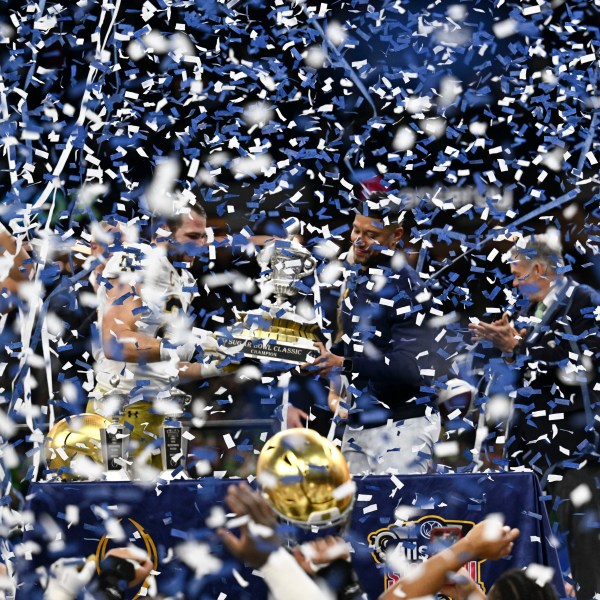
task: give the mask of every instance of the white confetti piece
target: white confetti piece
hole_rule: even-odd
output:
[[[575,508],[581,507],[583,505],[589,502],[592,498],[592,492],[587,484],[581,484],[571,491],[569,496],[572,503]]]

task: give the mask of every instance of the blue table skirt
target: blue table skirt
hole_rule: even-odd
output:
[[[156,563],[158,590],[167,594],[184,593],[186,598],[205,598],[252,599],[266,598],[266,590],[259,576],[232,559],[222,547],[211,525],[217,507],[222,507],[227,486],[240,480],[204,478],[196,480],[172,482],[168,485],[111,482],[35,483],[30,486],[27,508],[34,514],[33,526],[26,531],[25,540],[34,544],[30,560],[18,559],[22,598],[41,598],[38,566],[47,566],[61,556],[102,556],[110,547],[132,543],[146,549]],[[554,582],[561,595],[564,590],[556,551],[551,545],[552,533],[537,478],[532,473],[493,473],[489,474],[447,474],[357,478],[357,498],[347,535],[354,549],[353,563],[369,598],[376,598],[397,576],[380,563],[382,547],[401,542],[408,559],[421,559],[426,556],[430,529],[439,526],[459,526],[464,533],[490,513],[502,513],[507,524],[521,528],[521,535],[510,558],[497,561],[472,562],[468,568],[486,592],[500,573],[510,568],[537,563],[555,568]],[[117,522],[129,539],[119,542],[110,538]],[[413,527],[399,527],[394,523],[403,519],[414,521]]]

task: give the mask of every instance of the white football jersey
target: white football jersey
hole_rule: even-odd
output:
[[[98,290],[98,328],[101,336],[104,314],[107,308],[107,288],[112,280],[118,280],[122,283],[133,288],[143,304],[136,312],[137,332],[151,337],[169,339],[176,343],[184,343],[191,332],[192,324],[187,312],[195,293],[196,282],[189,271],[175,268],[166,256],[164,248],[145,244],[128,244],[125,250],[112,255],[105,266]],[[95,396],[100,396],[110,392],[129,394],[134,389],[136,399],[141,394],[152,393],[172,388],[177,385],[178,377],[177,361],[134,363],[107,359],[101,345],[94,351],[96,383]]]

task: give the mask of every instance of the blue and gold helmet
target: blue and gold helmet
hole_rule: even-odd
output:
[[[347,462],[338,448],[328,440],[313,430],[298,428],[283,431],[270,438],[265,444],[260,454],[257,465],[257,479],[274,511],[280,518],[303,528],[319,528],[335,526],[344,523],[350,514],[354,503],[355,485],[351,477]]]

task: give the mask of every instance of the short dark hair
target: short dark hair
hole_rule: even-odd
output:
[[[519,569],[512,569],[505,572],[496,580],[488,597],[491,600],[558,600],[558,596],[552,584],[548,582],[541,586],[531,577],[527,575],[526,571]]]
[[[401,225],[406,210],[402,202],[399,198],[388,192],[377,191],[372,193],[364,200],[361,203],[359,214],[383,221],[387,225]]]
[[[187,209],[172,216],[167,218],[165,221],[165,224],[174,235],[177,230],[182,224],[182,220],[184,216],[188,216],[192,212],[197,214],[197,215],[206,219],[207,215],[206,211],[203,206],[198,203],[193,204],[188,204]]]

